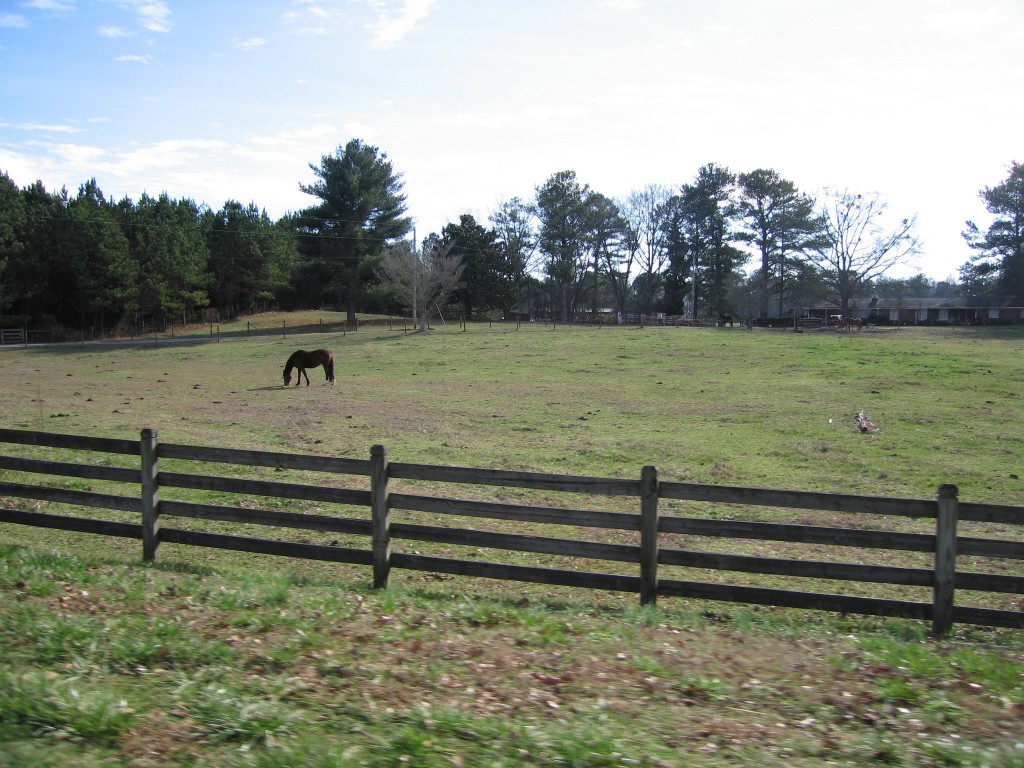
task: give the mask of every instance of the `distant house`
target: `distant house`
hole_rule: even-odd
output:
[[[877,325],[1000,325],[1024,323],[1024,308],[1019,301],[991,297],[973,298],[918,298],[906,297],[899,299],[878,299],[872,307],[872,298],[863,298],[851,303],[849,315]],[[825,325],[829,316],[838,312],[835,304],[821,304],[808,309],[809,317],[820,318]]]

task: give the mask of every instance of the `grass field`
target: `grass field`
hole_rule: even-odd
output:
[[[149,425],[165,440],[367,457],[373,443],[385,444],[395,460],[635,477],[644,463],[657,465],[664,479],[815,490],[931,497],[940,483],[955,482],[966,500],[1014,503],[1022,497],[1021,460],[1024,455],[1024,337],[1019,330],[911,329],[854,333],[795,333],[661,328],[597,329],[523,325],[519,331],[503,326],[450,327],[424,335],[372,328],[356,333],[257,338],[193,344],[165,341],[141,345],[0,349],[2,421],[6,427],[128,437]],[[324,387],[322,370],[311,388],[283,389],[280,368],[294,348],[329,346],[336,353],[338,386]],[[882,431],[864,435],[852,428],[851,414],[863,410]]]
[[[163,549],[155,567],[140,564],[137,544],[0,525],[0,676],[0,765],[736,765],[1024,765],[1024,643],[1019,632],[959,628],[951,639],[932,641],[918,624],[675,601],[642,611],[630,599],[565,590],[549,593],[499,583],[403,576],[389,592],[369,592],[366,573],[232,554]],[[391,460],[633,478],[650,463],[668,480],[931,498],[940,483],[956,483],[964,501],[1022,504],[1024,336],[1019,329],[873,329],[861,333],[482,325],[406,334],[401,328],[186,342],[0,349],[0,426],[130,439],[152,426],[164,441],[366,458],[375,443],[387,445]],[[311,371],[313,386],[281,387],[281,366],[291,350],[323,346],[336,353],[338,386]],[[881,431],[861,434],[850,417],[862,409]]]

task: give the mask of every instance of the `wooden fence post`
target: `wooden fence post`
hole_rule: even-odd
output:
[[[656,467],[648,465],[643,467],[641,477],[640,564],[640,597],[641,605],[655,604],[657,600],[658,584],[657,570],[658,562],[658,529],[659,525],[658,504],[658,479]]]
[[[954,603],[958,513],[958,489],[956,485],[944,484],[938,488],[936,528],[936,545],[934,567],[933,608],[932,633],[938,635],[943,635],[951,628]]]
[[[143,556],[145,561],[154,561],[159,544],[159,531],[160,527],[157,476],[158,469],[156,452],[157,440],[157,432],[149,427],[141,430],[140,450],[141,460],[142,526]]]
[[[371,466],[370,470],[371,490],[372,540],[373,574],[373,588],[387,588],[391,561],[390,525],[388,503],[388,463],[386,447],[379,445],[373,445],[371,451]]]

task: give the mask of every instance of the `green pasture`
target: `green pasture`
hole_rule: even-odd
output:
[[[937,642],[920,623],[671,600],[641,611],[634,597],[407,573],[394,573],[394,588],[374,593],[367,570],[164,545],[155,564],[142,564],[138,542],[0,524],[0,766],[471,766],[777,765],[1024,766],[1024,643],[1019,632],[958,626],[951,637]],[[397,324],[292,335],[285,317],[281,334],[213,336],[0,350],[0,427],[135,439],[144,426],[157,429],[160,441],[362,458],[378,443],[396,460],[634,479],[651,463],[666,480],[919,498],[933,498],[939,484],[956,483],[963,501],[1023,504],[1024,332],[1018,329],[871,329],[860,332],[472,324],[416,333]],[[312,386],[282,387],[281,368],[291,351],[321,347],[335,353],[337,386],[327,386],[322,370],[309,371]],[[739,515],[734,509],[666,503],[663,514]],[[5,445],[2,452],[79,461],[69,452]],[[478,488],[467,491],[501,501],[519,501],[518,490]],[[804,511],[756,510],[764,519],[806,521]],[[861,433],[850,417],[862,410],[880,431]],[[849,593],[890,596],[883,585],[850,585]],[[1019,608],[1019,595],[995,595],[987,605]],[[302,481],[267,468],[253,476]],[[767,542],[736,551],[772,555]],[[133,466],[130,456],[89,458]],[[859,520],[813,518],[823,524],[861,524]],[[983,530],[978,535],[1020,535],[1019,530]],[[69,487],[104,488],[70,478]]]
[[[483,324],[442,327],[426,334],[370,326],[361,331],[196,341],[0,349],[0,395],[5,405],[0,421],[5,427],[134,438],[143,427],[154,427],[164,441],[368,457],[372,444],[385,444],[393,460],[633,478],[644,464],[657,465],[662,479],[882,495],[932,497],[940,483],[957,483],[963,500],[1019,504],[1024,453],[1024,334],[1018,329],[913,329],[807,333],[677,328],[613,328]],[[331,348],[336,355],[337,387],[326,387],[322,370],[311,372],[312,387],[282,388],[281,367],[294,348]],[[881,431],[864,434],[854,428],[851,416],[863,410]]]

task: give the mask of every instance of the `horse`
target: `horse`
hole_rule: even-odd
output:
[[[727,323],[731,327],[733,327],[733,317],[730,315],[719,315],[719,327],[724,327]]]
[[[846,329],[849,330],[854,328],[859,332],[862,328],[865,321],[860,318],[850,317],[846,319]]]
[[[330,382],[332,386],[336,383],[334,371],[333,353],[323,348],[313,351],[298,350],[291,354],[285,365],[283,373],[284,386],[289,385],[293,368],[297,368],[296,387],[300,384],[304,375],[308,387],[310,383],[306,368],[324,367],[326,379]]]

